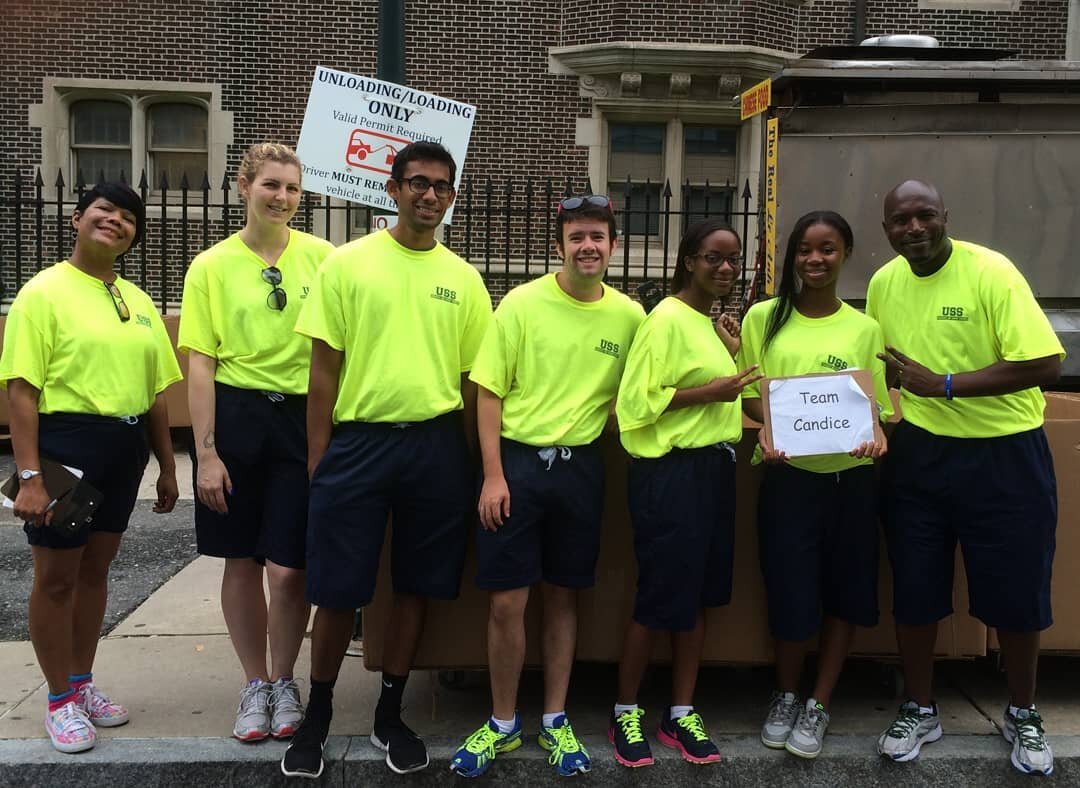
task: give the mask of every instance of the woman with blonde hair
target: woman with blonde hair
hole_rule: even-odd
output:
[[[221,603],[228,631],[246,677],[232,735],[245,742],[292,736],[304,715],[293,669],[310,615],[304,592],[308,477],[305,420],[311,341],[292,330],[320,263],[333,248],[331,243],[288,227],[301,198],[301,164],[292,148],[274,142],[250,146],[237,173],[239,192],[246,205],[245,227],[195,257],[185,278],[178,346],[189,353],[189,408],[194,435],[195,521],[199,553],[225,558]],[[269,588],[269,601],[264,594],[264,570]]]

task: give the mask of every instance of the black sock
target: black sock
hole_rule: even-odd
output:
[[[307,711],[308,716],[325,716],[328,720],[332,713],[332,703],[334,680],[324,682],[311,678],[309,700]]]
[[[397,676],[383,671],[382,676],[382,690],[374,714],[374,722],[381,724],[399,721],[403,692],[409,675]]]

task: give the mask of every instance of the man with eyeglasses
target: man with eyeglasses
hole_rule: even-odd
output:
[[[501,301],[469,377],[478,385],[478,421],[484,477],[478,508],[482,526],[477,535],[478,586],[489,591],[488,654],[493,703],[492,717],[467,739],[452,759],[451,769],[460,776],[475,777],[485,773],[494,757],[522,745],[522,726],[516,708],[519,679],[525,656],[524,616],[532,585],[542,584],[545,691],[539,745],[551,753],[550,762],[562,777],[590,771],[590,757],[573,732],[566,713],[566,697],[576,644],[578,590],[593,586],[600,539],[605,474],[598,440],[610,416],[631,341],[644,313],[639,305],[602,282],[616,244],[614,215],[608,197],[592,195],[562,200],[555,222],[556,249],[563,262],[561,270],[515,288]]]
[[[435,233],[454,197],[455,162],[445,147],[426,141],[405,146],[395,157],[386,189],[399,208],[397,225],[342,246],[325,260],[295,329],[313,339],[308,408],[308,464],[311,477],[307,563],[307,598],[318,607],[312,633],[311,689],[307,715],[281,762],[286,776],[318,777],[323,767],[321,753],[332,715],[332,691],[353,627],[354,611],[372,600],[388,514],[392,514],[393,600],[386,630],[381,695],[375,710],[372,744],[385,751],[388,768],[401,774],[423,769],[429,762],[424,742],[400,720],[402,694],[422,632],[427,598],[454,599],[458,594],[474,491],[466,435],[475,432],[475,389],[466,378],[491,317],[491,301],[478,271],[437,242]]]

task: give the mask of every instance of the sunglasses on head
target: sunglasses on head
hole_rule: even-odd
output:
[[[558,203],[558,212],[576,210],[586,205],[590,205],[595,207],[606,208],[609,212],[613,212],[613,205],[611,199],[605,195],[583,195],[569,197],[562,200]]]
[[[287,294],[280,286],[282,279],[282,272],[275,266],[268,266],[262,270],[262,279],[273,287],[267,298],[267,306],[272,309],[279,311],[283,311],[287,304]]]

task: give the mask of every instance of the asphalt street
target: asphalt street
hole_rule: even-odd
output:
[[[154,514],[151,500],[139,500],[110,571],[110,594],[102,632],[107,633],[160,586],[196,557],[192,500],[180,500],[171,514]],[[21,525],[7,509],[0,513],[0,641],[28,640],[27,603],[32,580],[31,554]],[[10,458],[0,462],[0,479],[10,474]]]

